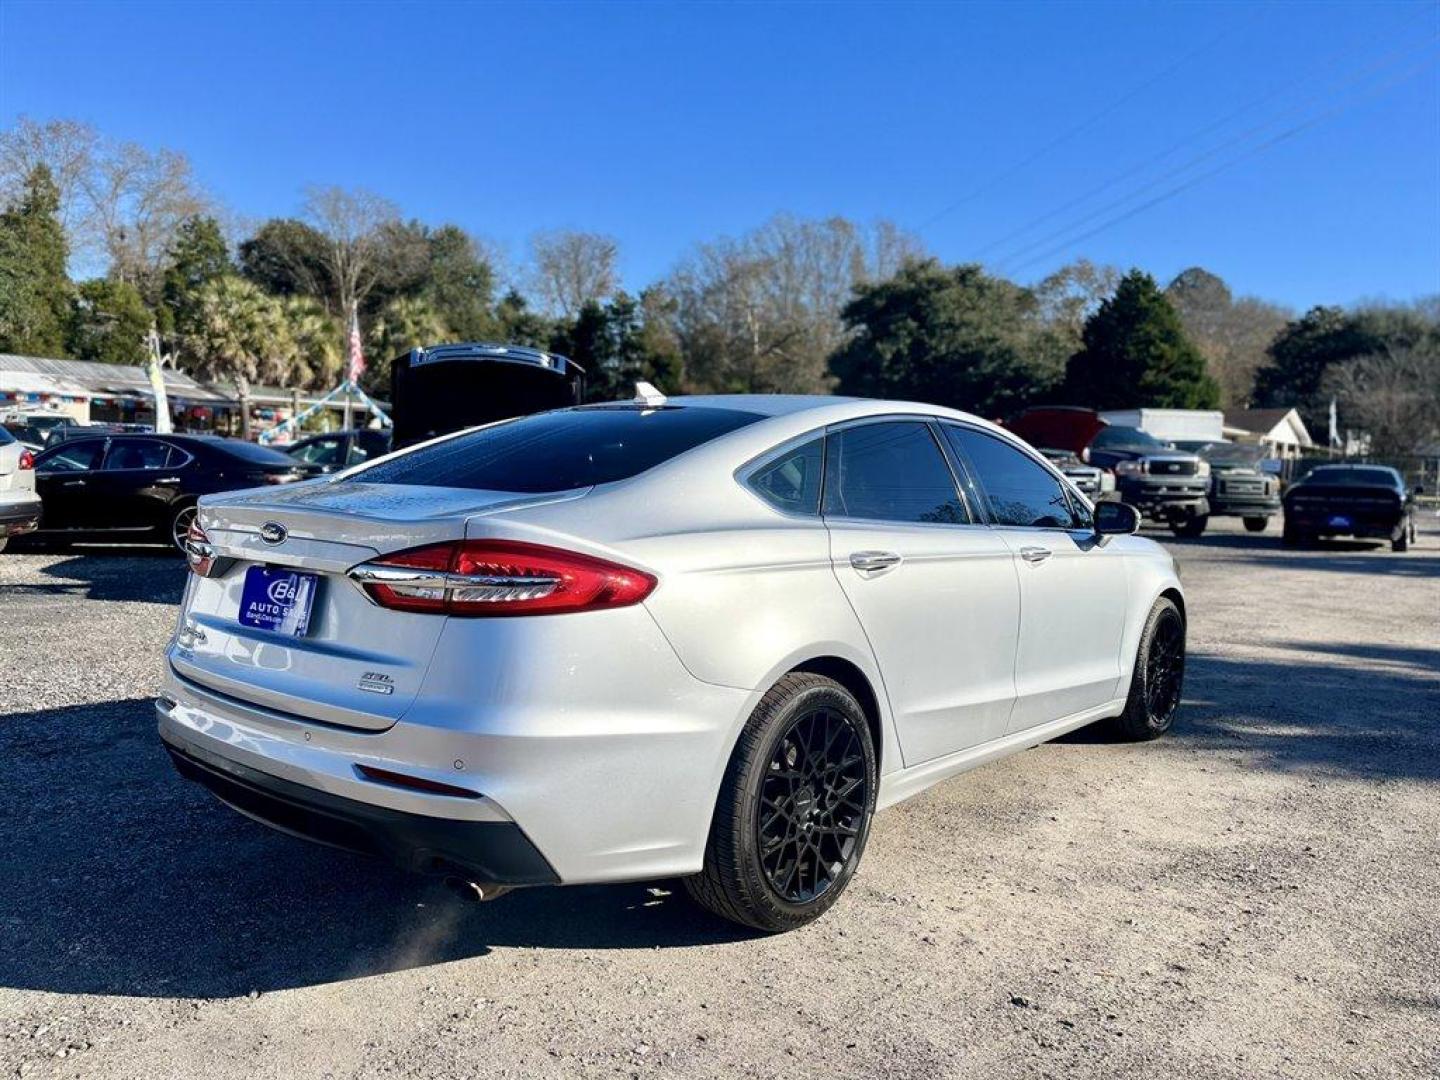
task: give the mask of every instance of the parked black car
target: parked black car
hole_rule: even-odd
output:
[[[309,437],[279,449],[304,467],[309,474],[330,473],[383,455],[391,451],[392,441],[391,431],[384,429],[349,429]]]
[[[294,461],[280,452],[242,441],[211,436],[117,434],[68,439],[36,456],[36,487],[43,504],[41,527],[35,538],[64,541],[110,539],[171,542],[180,547],[195,513],[196,502],[201,495],[300,479],[303,474]]]
[[[1208,495],[1210,483],[1210,466],[1194,454],[1177,448],[1137,428],[1109,425],[1098,430],[1087,446],[1084,455],[1087,463],[1114,471],[1120,500],[1133,506],[1147,518],[1166,523],[1178,536],[1197,537],[1204,533],[1211,511]]]
[[[1176,442],[1177,447],[1193,452],[1210,466],[1210,485],[1208,495],[1211,516],[1239,516],[1249,532],[1261,532],[1265,530],[1271,517],[1281,511],[1279,478],[1261,470],[1260,463],[1264,457],[1264,449],[1258,446],[1219,441],[1204,442]]]
[[[1296,544],[1336,536],[1388,539],[1395,552],[1406,551],[1415,534],[1413,518],[1414,498],[1422,489],[1407,490],[1402,476],[1393,468],[1370,465],[1326,465],[1317,467],[1291,486],[1283,496],[1284,512],[1283,541],[1287,544]]]

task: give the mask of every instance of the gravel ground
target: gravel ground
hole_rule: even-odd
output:
[[[753,937],[692,910],[674,884],[533,890],[477,906],[374,862],[294,841],[242,819],[172,774],[154,734],[149,702],[183,573],[173,556],[131,550],[0,556],[0,1077],[662,1076],[1017,1077],[1438,1077],[1440,1066],[1440,535],[1430,514],[1418,548],[1405,556],[1360,543],[1296,552],[1222,524],[1200,541],[1173,544],[1183,561],[1192,620],[1186,702],[1172,738],[1136,747],[1086,731],[953,780],[880,817],[852,890],[819,925],[783,937]]]

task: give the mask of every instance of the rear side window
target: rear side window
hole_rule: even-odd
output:
[[[451,438],[363,469],[351,479],[359,482],[459,488],[524,493],[562,491],[628,479],[709,441],[761,419],[760,414],[731,409],[691,406],[648,408],[633,406],[599,406],[552,411],[517,419]]]
[[[156,469],[165,469],[173,449],[165,443],[149,440],[134,440],[118,439],[112,441],[109,451],[105,458],[104,467],[105,471]]]
[[[960,500],[950,469],[926,423],[898,421],[869,424],[844,429],[829,436],[824,501],[825,516],[908,523],[968,523],[969,519]]]
[[[961,458],[968,461],[984,493],[992,522],[997,525],[1056,528],[1083,528],[1082,520],[1075,512],[1065,486],[1047,470],[1024,453],[991,435],[946,424],[943,428],[946,437]]]
[[[814,515],[819,514],[819,505],[823,464],[823,438],[818,438],[790,450],[752,472],[746,482],[758,495],[777,509],[791,514]]]
[[[73,443],[45,457],[37,463],[37,472],[68,472],[93,470],[98,466],[105,444],[104,439],[89,439]]]

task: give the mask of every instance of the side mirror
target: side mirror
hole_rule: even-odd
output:
[[[1134,534],[1139,530],[1141,521],[1139,512],[1133,507],[1125,503],[1113,501],[1102,501],[1094,507],[1094,527],[1097,535],[1123,535]]]

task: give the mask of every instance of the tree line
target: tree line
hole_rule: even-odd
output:
[[[991,273],[979,264],[942,265],[916,237],[890,223],[777,216],[742,235],[696,244],[665,277],[632,294],[619,286],[617,241],[576,229],[538,233],[517,268],[456,225],[407,220],[393,203],[364,190],[308,188],[295,215],[240,225],[200,189],[183,154],[109,143],[84,124],[22,120],[0,138],[0,351],[142,364],[151,328],[178,367],[204,379],[328,390],[343,376],[350,311],[358,312],[368,360],[367,389],[385,395],[390,361],[413,347],[448,340],[503,340],[563,352],[587,369],[587,395],[595,401],[627,396],[638,378],[675,391],[829,393],[924,400],[998,418],[1035,403],[1074,403],[1098,408],[1295,406],[1322,439],[1331,399],[1338,401],[1344,426],[1368,432],[1378,453],[1407,453],[1440,438],[1440,299],[1292,312],[1254,297],[1236,297],[1221,278],[1196,266],[1162,286],[1148,274],[1078,260],[1028,287]],[[72,281],[77,265],[97,270]]]

